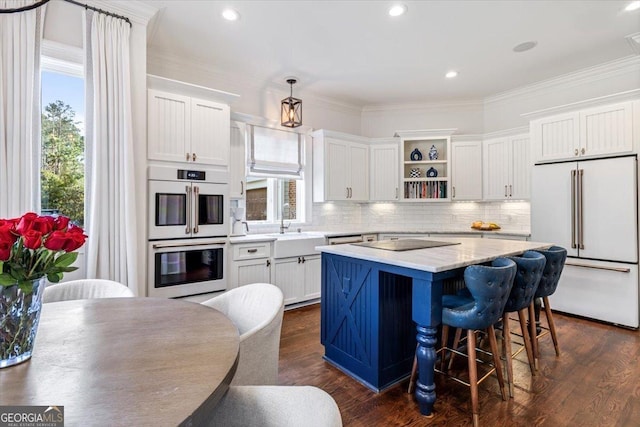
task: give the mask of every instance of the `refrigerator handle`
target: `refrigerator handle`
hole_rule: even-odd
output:
[[[576,226],[576,171],[574,168],[571,172],[571,246],[573,249],[577,248],[576,241],[576,232],[575,234]]]
[[[583,226],[583,179],[584,169],[580,169],[578,172],[578,233],[578,249],[584,249]]]

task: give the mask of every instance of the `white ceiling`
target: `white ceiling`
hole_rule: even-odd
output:
[[[299,78],[293,94],[310,93],[360,106],[475,100],[574,71],[638,53],[625,37],[640,32],[640,11],[623,12],[629,1],[525,1],[503,0],[401,1],[409,7],[407,14],[394,19],[386,13],[393,1],[237,1],[145,0],[160,10],[151,23],[148,38],[148,54],[208,66],[217,73],[250,81],[261,87],[276,86],[285,87],[285,77],[293,75]],[[242,15],[239,21],[231,22],[223,20],[220,12],[229,5]],[[515,53],[513,47],[525,41],[537,41],[537,47],[527,52]],[[443,75],[452,68],[459,72],[458,78],[446,79]]]

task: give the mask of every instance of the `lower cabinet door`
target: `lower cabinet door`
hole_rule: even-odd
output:
[[[304,265],[302,262],[302,257],[293,257],[289,258],[278,259],[274,260],[273,283],[281,289],[284,295],[284,304],[286,305],[298,302],[302,300],[303,295],[305,275],[304,274]]]
[[[312,256],[304,256],[305,284],[305,288],[304,299],[307,300],[318,298],[320,298],[321,292],[321,255],[316,255]]]
[[[241,286],[253,283],[271,283],[271,270],[270,266],[271,262],[269,259],[256,260],[238,261],[234,262],[235,278],[236,283],[232,283],[230,287],[234,287]]]

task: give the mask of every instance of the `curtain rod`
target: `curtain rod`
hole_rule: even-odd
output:
[[[110,12],[85,4],[72,0],[61,0],[71,4],[72,4],[100,13],[116,18],[121,19],[128,23],[131,28],[132,25],[131,21],[127,17]],[[49,2],[49,0],[42,0],[31,5],[19,8],[7,9],[0,9],[0,14],[9,13],[15,13],[22,12],[34,9],[39,7]]]

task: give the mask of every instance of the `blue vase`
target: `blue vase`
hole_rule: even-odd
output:
[[[434,144],[432,146],[429,151],[429,159],[432,160],[437,160],[438,158],[438,152]]]
[[[414,149],[410,155],[411,160],[414,161],[418,161],[422,160],[422,155],[420,151],[416,148],[417,149]]]
[[[436,169],[432,167],[427,170],[426,175],[428,177],[437,177],[438,173]]]

